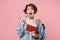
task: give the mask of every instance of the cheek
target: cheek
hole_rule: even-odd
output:
[[[34,13],[34,10],[31,11]]]
[[[31,12],[34,14],[34,11]]]
[[[29,11],[26,12],[29,13]]]

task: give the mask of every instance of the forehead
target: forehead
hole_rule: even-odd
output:
[[[28,6],[27,9],[32,8],[30,9],[34,9],[33,6]]]

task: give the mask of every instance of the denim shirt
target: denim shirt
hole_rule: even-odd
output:
[[[30,39],[30,33],[26,31],[26,26],[27,26],[27,23],[26,23],[26,17],[24,17],[24,28],[23,31],[20,30],[20,27],[21,27],[21,23],[20,23],[20,20],[18,21],[18,24],[16,28],[17,35],[19,36],[19,40],[29,40]],[[43,27],[41,22],[39,26],[37,25],[37,19],[36,18],[34,18],[34,21],[33,24],[35,24],[37,27],[36,31],[35,31],[38,35],[39,38],[34,38],[34,37],[32,37],[32,40],[44,40],[44,35],[43,34],[44,34],[43,26]],[[43,37],[43,38],[42,38]],[[41,38],[42,38],[42,39]]]

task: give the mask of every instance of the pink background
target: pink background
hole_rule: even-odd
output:
[[[33,3],[37,6],[38,10],[37,15],[36,13],[35,17],[40,18],[43,23],[45,24],[46,28],[45,32],[46,30],[46,38],[44,39],[49,40],[60,40],[60,17],[59,19],[60,15],[60,0],[0,0],[0,40],[19,40],[19,38],[16,32],[16,26],[18,22],[19,17],[24,17],[25,15],[23,11],[23,9],[24,9],[26,4]]]

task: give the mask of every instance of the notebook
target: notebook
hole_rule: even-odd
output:
[[[36,29],[36,27],[31,25],[27,24],[26,30],[30,32],[37,30]]]

